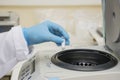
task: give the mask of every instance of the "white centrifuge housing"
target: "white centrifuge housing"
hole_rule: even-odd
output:
[[[67,48],[63,51],[60,50],[62,49],[57,48],[53,50],[48,50],[38,51],[35,57],[31,58],[31,59],[24,62],[23,63],[19,69],[18,68],[13,71],[13,75],[12,80],[46,80],[52,78],[58,78],[61,80],[108,80],[120,80],[120,54],[120,30],[120,0],[103,0],[103,12],[104,16],[105,32],[105,44],[104,46],[100,46],[81,48],[80,47],[74,48],[73,47]]]

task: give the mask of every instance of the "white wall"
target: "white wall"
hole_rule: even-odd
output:
[[[88,28],[92,28],[97,27],[102,25],[101,8],[100,3],[101,5],[101,0],[0,0],[0,11],[13,11],[17,13],[20,17],[20,23],[22,27],[29,27],[43,21],[47,19],[51,20],[61,25],[65,30],[75,36],[71,40],[72,44],[79,45],[83,44],[87,45],[93,43],[93,40],[89,34],[88,29]]]
[[[101,4],[101,0],[0,0],[0,6],[3,5],[16,5],[14,6],[18,5],[22,5],[23,6],[24,5],[25,6],[27,5],[32,6],[30,5],[35,6],[37,5],[38,6],[43,6],[50,5],[54,6],[58,5],[56,6],[61,5],[63,6],[64,4],[64,6],[69,5],[67,6],[74,5],[100,5]]]

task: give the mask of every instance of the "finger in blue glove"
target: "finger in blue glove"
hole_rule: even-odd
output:
[[[26,42],[27,40],[28,45],[31,45],[40,43],[47,42],[51,41],[54,42],[59,46],[63,41],[62,37],[64,37],[66,41],[66,45],[69,45],[70,41],[69,43],[69,36],[67,32],[59,25],[50,21],[45,21],[45,22],[38,24],[28,28],[23,28],[23,33],[25,37]]]

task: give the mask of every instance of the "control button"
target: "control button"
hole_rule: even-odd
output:
[[[30,80],[31,78],[31,76],[29,76],[27,80]]]

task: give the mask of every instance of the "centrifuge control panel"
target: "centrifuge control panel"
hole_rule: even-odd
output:
[[[26,61],[21,69],[19,76],[19,80],[31,80],[32,75],[35,71],[35,58],[33,58],[27,62]]]

